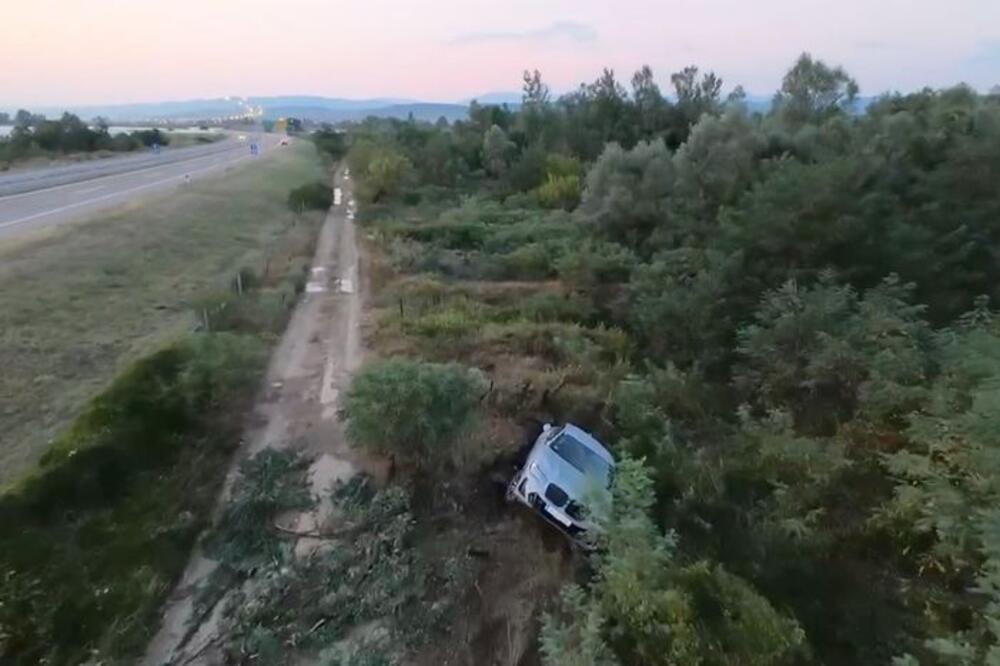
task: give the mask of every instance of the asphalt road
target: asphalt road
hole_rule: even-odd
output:
[[[221,171],[245,160],[264,158],[270,150],[277,149],[280,139],[277,135],[251,135],[245,143],[233,139],[217,144],[146,155],[22,172],[0,178],[0,194],[4,193],[4,187],[18,192],[0,196],[0,238],[7,238],[27,231],[69,222],[155,192],[169,190],[185,183],[188,177],[193,180]],[[250,153],[250,143],[256,140],[261,147],[261,156],[255,158]]]

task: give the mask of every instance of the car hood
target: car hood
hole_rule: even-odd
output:
[[[569,495],[570,499],[586,505],[588,500],[596,494],[608,493],[607,489],[602,487],[600,482],[593,477],[585,475],[547,446],[541,447],[533,461],[537,466],[546,483],[553,483],[560,487]]]

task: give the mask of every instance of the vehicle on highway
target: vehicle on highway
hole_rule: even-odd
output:
[[[581,540],[594,527],[587,515],[587,506],[597,499],[609,499],[614,469],[614,460],[609,451],[593,436],[575,425],[568,423],[558,428],[548,424],[544,425],[541,433],[534,443],[523,466],[514,476],[507,487],[506,500],[521,503],[533,509],[551,523],[575,540]]]
[[[290,144],[289,143],[288,139],[281,139],[280,141],[280,145],[282,146],[286,146]]]
[[[243,134],[241,134],[237,136],[238,141],[243,142],[247,141],[247,136]]]

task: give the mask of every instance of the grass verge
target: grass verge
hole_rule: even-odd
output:
[[[85,345],[107,340],[108,365],[78,367],[69,373],[77,387],[106,385],[87,398],[78,415],[44,451],[34,450],[38,463],[0,495],[0,664],[131,663],[154,632],[161,603],[185,565],[196,536],[204,529],[265,361],[269,344],[283,328],[303,282],[322,213],[291,219],[285,207],[289,187],[315,179],[319,168],[308,144],[294,154],[233,176],[239,191],[255,201],[256,211],[235,202],[231,211],[223,205],[233,194],[234,182],[215,183],[143,212],[158,246],[146,245],[150,236],[131,236],[138,219],[122,215],[26,247],[39,262],[73,258],[68,242],[77,241],[94,261],[121,260],[125,275],[136,280],[114,286],[103,282],[101,264],[78,264],[84,286],[61,295],[59,287],[70,287],[62,274],[41,286],[52,303],[76,311],[83,320],[74,329]],[[43,327],[65,314],[33,310],[30,302],[5,290],[18,336],[36,331],[42,343],[70,353],[73,333]],[[219,215],[198,219],[189,195],[205,204],[201,212]],[[172,308],[148,307],[151,296],[171,300]],[[70,405],[53,384],[46,395]],[[112,246],[90,243],[89,231]],[[25,279],[25,274],[6,272],[3,279]],[[28,272],[23,254],[13,257]],[[19,386],[4,375],[5,388]],[[197,322],[202,331],[186,333]],[[108,382],[119,366],[127,368]]]
[[[267,285],[311,252],[312,231],[323,213],[294,214],[285,205],[290,189],[323,178],[323,168],[313,146],[302,142],[224,177],[206,179],[185,190],[100,216],[91,222],[63,227],[49,236],[0,242],[0,368],[0,487],[18,477],[48,448],[49,444],[94,395],[132,361],[160,347],[195,325],[194,307],[209,293],[226,289],[240,267],[253,267]]]

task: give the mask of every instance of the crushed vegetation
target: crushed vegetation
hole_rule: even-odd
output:
[[[358,475],[327,490],[315,501],[332,503],[333,519],[305,535],[278,523],[291,510],[304,510],[310,504],[303,474],[306,462],[294,453],[267,449],[243,464],[238,493],[208,541],[210,554],[220,562],[199,603],[206,611],[216,604],[222,604],[218,651],[226,660],[238,663],[295,664],[304,655],[317,656],[322,664],[396,663],[403,650],[415,649],[447,630],[454,622],[455,600],[468,587],[471,570],[456,558],[429,561],[416,548],[410,492],[397,484],[378,490],[368,476]],[[304,554],[295,550],[296,541],[305,536],[318,546]]]

